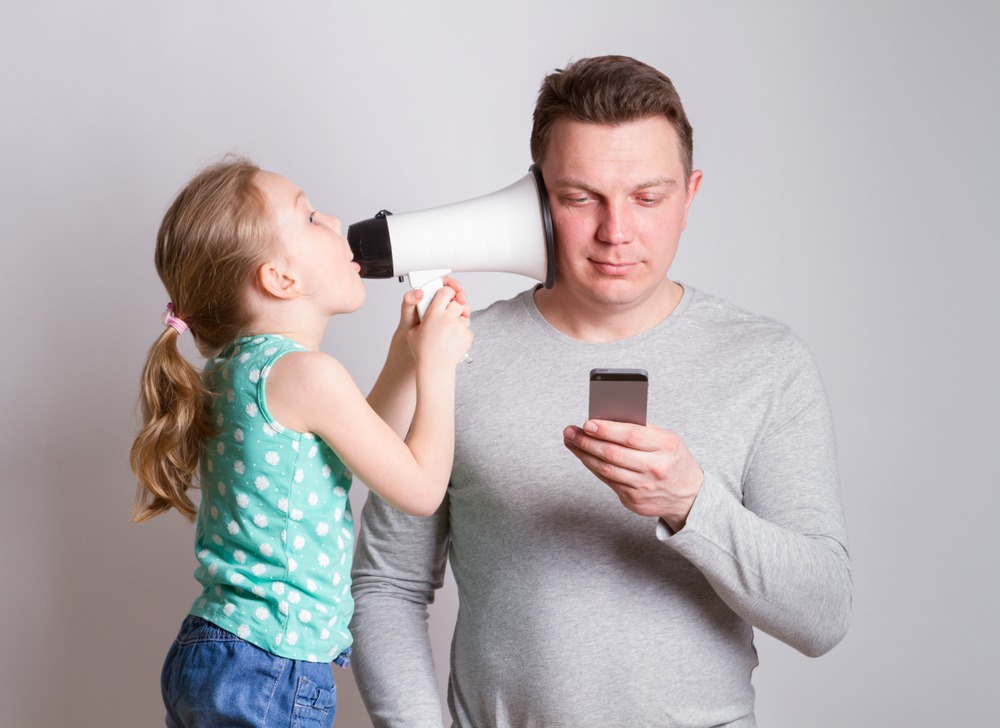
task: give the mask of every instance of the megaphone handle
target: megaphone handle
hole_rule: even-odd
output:
[[[440,270],[418,271],[414,271],[407,274],[408,282],[412,289],[420,289],[424,291],[424,295],[417,305],[418,314],[421,320],[423,319],[427,309],[435,294],[439,289],[443,287],[443,277],[452,271],[449,269],[438,269]]]

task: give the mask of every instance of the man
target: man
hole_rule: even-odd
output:
[[[532,290],[475,314],[476,364],[461,368],[456,413],[456,455],[447,501],[432,519],[406,518],[371,496],[365,509],[354,572],[357,679],[376,726],[441,726],[440,712],[426,629],[426,612],[449,556],[460,599],[452,650],[449,705],[454,723],[461,727],[754,726],[753,628],[762,629],[810,656],[827,652],[843,637],[850,617],[851,582],[829,409],[813,359],[784,325],[743,311],[667,276],[703,174],[692,169],[691,129],[671,81],[655,69],[626,57],[582,59],[545,78],[536,106],[531,148],[548,188],[556,237],[556,279],[552,288]],[[588,371],[598,367],[645,368],[649,373],[649,426],[599,421],[576,427],[587,411]]]

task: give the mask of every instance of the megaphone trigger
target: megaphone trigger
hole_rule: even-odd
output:
[[[417,311],[421,321],[424,317],[427,309],[433,299],[436,292],[443,287],[443,277],[451,272],[450,268],[424,271],[411,271],[406,276],[412,289],[421,289],[424,295],[417,304]]]

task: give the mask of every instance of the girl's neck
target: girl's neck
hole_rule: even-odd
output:
[[[248,329],[250,334],[271,334],[284,336],[300,344],[310,351],[318,351],[330,316],[318,316],[315,311],[304,310],[294,306],[267,307],[257,313]]]

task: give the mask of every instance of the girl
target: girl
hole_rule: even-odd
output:
[[[366,401],[341,363],[318,350],[330,315],[358,310],[366,291],[338,220],[315,209],[298,186],[245,160],[219,162],[199,174],[181,191],[165,215],[157,237],[155,264],[171,300],[164,318],[166,328],[149,352],[143,371],[141,401],[144,424],[132,447],[131,464],[139,482],[133,520],[144,521],[173,507],[196,523],[197,577],[203,587],[167,657],[161,680],[168,726],[331,726],[337,695],[329,662],[347,665],[351,641],[348,627],[353,608],[349,580],[354,526],[347,494],[354,473],[392,506],[411,514],[430,515],[443,499],[453,458],[455,370],[473,340],[464,295],[454,280],[436,294],[421,323],[415,310],[421,291],[407,292],[384,369]],[[189,331],[207,363],[200,374],[178,351],[177,339]],[[387,422],[404,432],[408,411],[414,415],[404,442]],[[198,482],[201,503],[197,508],[186,492]]]

